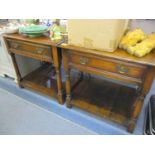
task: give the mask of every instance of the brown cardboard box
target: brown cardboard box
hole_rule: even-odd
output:
[[[71,19],[69,20],[68,21],[68,42],[69,44],[87,48],[91,49],[95,49],[105,51],[112,52],[117,48],[121,38],[128,27],[129,20],[125,20],[121,19],[117,20],[118,19]]]

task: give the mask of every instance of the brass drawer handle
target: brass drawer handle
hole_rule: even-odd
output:
[[[12,47],[16,49],[19,49],[20,45],[17,43],[12,43]]]
[[[88,63],[89,59],[87,58],[81,57],[80,60],[80,64],[85,65]]]
[[[35,51],[39,54],[42,54],[44,50],[43,48],[39,48]]]
[[[121,65],[117,65],[116,68],[119,73],[123,74],[128,73],[129,69],[124,66],[125,65],[119,64]]]

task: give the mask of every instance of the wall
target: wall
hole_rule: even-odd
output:
[[[155,32],[155,20],[154,19],[150,20],[138,19],[134,20],[132,20],[130,27],[131,25],[131,29],[138,28],[140,28],[147,34],[154,32]]]

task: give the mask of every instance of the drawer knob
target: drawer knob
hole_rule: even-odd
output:
[[[85,65],[88,63],[89,59],[87,58],[81,57],[80,60],[80,64]]]
[[[129,69],[128,71],[128,67],[127,69],[124,65],[120,64],[121,65],[117,65],[116,68],[119,73],[123,74],[128,73]]]
[[[44,50],[43,48],[38,48],[36,52],[39,54],[42,54]]]

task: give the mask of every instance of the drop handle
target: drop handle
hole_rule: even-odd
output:
[[[43,48],[39,48],[35,51],[39,54],[42,54],[44,50]]]
[[[81,57],[79,61],[80,61],[80,64],[84,65],[88,64],[89,60],[88,58]]]
[[[19,49],[20,45],[17,43],[12,43],[12,47],[16,49]]]
[[[128,73],[129,69],[123,65],[121,64],[119,65],[117,65],[116,68],[119,73],[123,74]]]

